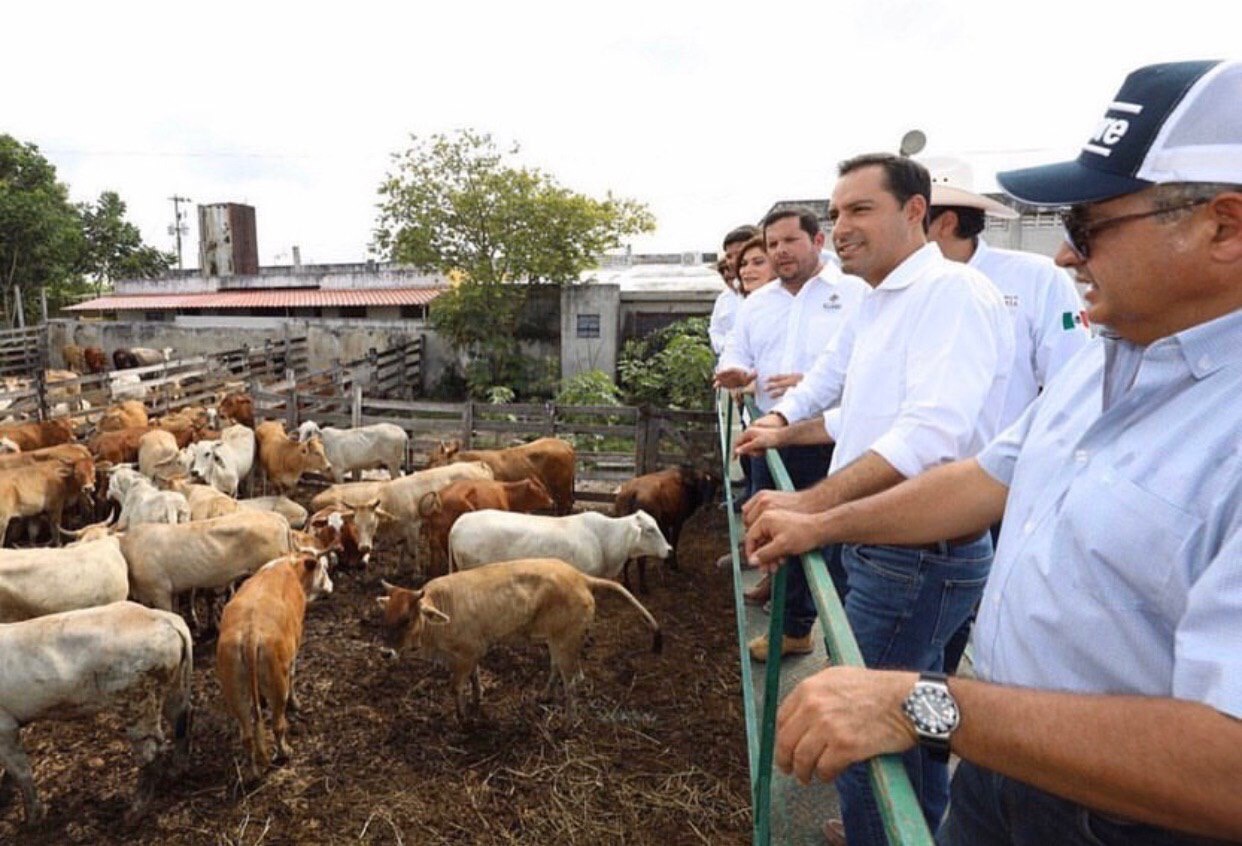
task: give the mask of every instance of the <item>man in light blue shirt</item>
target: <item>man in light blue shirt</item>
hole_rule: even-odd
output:
[[[1242,467],[1242,62],[1182,62],[1144,67],[1130,75],[1076,162],[999,174],[1003,188],[1028,203],[1066,207],[1067,242],[1056,258],[1087,287],[1088,318],[1105,332],[1070,362],[1017,422],[973,459],[946,465],[878,495],[816,515],[769,511],[751,527],[746,544],[759,564],[835,541],[914,543],[985,526],[1004,514],[1005,523],[976,628],[978,682],[836,667],[800,684],[778,714],[777,763],[804,779],[832,777],[854,761],[920,744],[960,755],[941,844],[1171,844],[1242,838]]]

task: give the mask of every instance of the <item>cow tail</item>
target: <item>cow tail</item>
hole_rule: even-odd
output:
[[[261,719],[261,699],[259,674],[262,670],[262,646],[253,634],[245,641],[242,665],[247,677],[251,698],[249,715],[250,719],[254,746],[259,760],[265,761],[269,760],[266,741]]]
[[[192,712],[193,643],[189,630],[184,624],[176,627],[181,643],[181,659],[178,670],[177,682],[179,694],[184,704],[180,710],[174,725],[174,736],[176,740],[183,741],[188,737]]]
[[[608,579],[597,578],[582,574],[589,588],[593,590],[602,589],[607,589],[619,594],[637,609],[652,630],[653,634],[652,652],[658,654],[662,651],[662,634],[661,627],[650,613],[632,593],[619,583]]]

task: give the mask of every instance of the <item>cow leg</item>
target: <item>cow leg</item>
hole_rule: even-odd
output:
[[[577,722],[577,711],[574,687],[580,674],[579,658],[586,632],[586,625],[584,622],[581,626],[564,633],[561,637],[548,640],[550,658],[553,668],[558,672],[565,692],[567,715],[571,723]]]
[[[295,680],[297,667],[297,655],[295,654],[292,659],[290,664],[288,676],[288,690],[286,704],[286,710],[290,713],[299,713],[303,710],[302,705],[296,694],[295,689],[296,684]]]
[[[631,589],[629,580],[630,562],[628,558],[623,565],[622,574],[622,584],[627,590]]]
[[[640,556],[638,559],[639,585],[639,590],[641,594],[647,594],[648,590],[646,576],[648,556]]]
[[[467,678],[476,672],[475,662],[460,658],[454,658],[452,663],[450,685],[454,700],[457,718],[461,725],[466,725],[468,721],[466,709],[465,685]]]
[[[681,526],[676,524],[669,527],[669,532],[667,536],[671,547],[669,558],[670,564],[670,568],[674,570],[679,570],[679,563],[677,557],[677,548],[680,534]]]
[[[25,752],[20,743],[19,729],[15,721],[6,715],[0,714],[0,763],[3,767],[7,778],[12,778],[17,784],[22,794],[25,810],[25,820],[28,827],[40,823],[46,814],[46,809],[38,798],[34,787],[32,770]]]
[[[477,714],[481,709],[481,688],[478,667],[476,665],[470,676],[473,709]]]
[[[160,769],[156,760],[165,747],[166,742],[161,721],[162,705],[159,686],[154,679],[148,679],[144,684],[145,688],[135,708],[130,712],[132,723],[127,732],[139,763],[138,782],[134,800],[126,815],[126,823],[133,824],[142,818],[154,793]]]
[[[0,547],[3,547],[6,541],[7,531],[11,518],[7,515],[0,516]]]

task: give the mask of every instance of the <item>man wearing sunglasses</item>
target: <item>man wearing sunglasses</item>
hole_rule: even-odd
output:
[[[1004,190],[1031,204],[1066,207],[1067,242],[1056,258],[1085,285],[1089,319],[1104,335],[1071,361],[1017,422],[972,459],[949,464],[871,497],[816,515],[769,511],[750,527],[746,544],[754,562],[767,566],[803,550],[840,542],[916,543],[1006,520],[975,631],[977,681],[832,667],[801,683],[778,712],[777,764],[804,779],[833,777],[852,762],[921,744],[960,756],[940,844],[1176,844],[1242,839],[1242,467],[1242,61],[1149,65],[1130,74],[1076,161],[999,174]]]

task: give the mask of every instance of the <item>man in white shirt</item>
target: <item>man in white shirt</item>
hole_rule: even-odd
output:
[[[723,351],[729,334],[735,322],[737,311],[744,297],[737,289],[738,284],[736,263],[738,250],[749,240],[759,235],[761,230],[752,225],[743,225],[733,229],[725,236],[722,246],[725,255],[719,267],[726,288],[718,296],[714,304],[709,323],[709,337],[713,353],[719,358]]]
[[[1046,256],[992,247],[981,237],[986,216],[1017,220],[1018,213],[1002,203],[974,192],[971,167],[961,159],[924,159],[932,177],[929,240],[937,244],[946,258],[968,264],[984,273],[1000,291],[1015,326],[1015,355],[998,431],[1002,431],[1016,420],[1062,367],[1091,339],[1082,316],[1082,302],[1070,276]],[[974,618],[973,614],[946,646],[944,671],[955,673],[968,640]],[[994,544],[999,534],[999,522],[992,530]]]
[[[766,412],[792,387],[798,383],[867,292],[867,285],[860,279],[845,274],[819,257],[825,240],[814,214],[808,211],[784,210],[770,213],[762,224],[766,251],[781,284],[769,283],[744,300],[716,371],[715,386],[735,389],[756,380],[756,405]],[[781,655],[810,653],[813,647],[811,633],[816,617],[815,605],[800,568],[792,568],[788,584]],[[823,479],[831,462],[832,446],[821,444],[782,449],[782,457],[795,487],[806,488]],[[764,459],[751,462],[756,489],[774,487]],[[767,660],[767,638],[761,638],[751,644],[751,655],[757,660]]]
[[[739,452],[759,455],[766,447],[829,441],[823,413],[840,403],[829,422],[837,445],[828,477],[812,489],[793,493],[763,491],[743,509],[749,524],[771,508],[815,512],[882,491],[938,465],[976,454],[996,433],[1013,357],[1013,327],[998,291],[980,272],[946,259],[925,236],[931,177],[921,164],[906,158],[879,153],[842,162],[830,207],[834,242],[845,272],[859,275],[873,288],[798,386],[787,393],[739,439]],[[940,671],[946,643],[965,621],[983,590],[992,560],[992,541],[987,531],[915,546],[846,545],[841,553],[849,584],[844,608],[867,665]],[[837,781],[848,842],[885,844],[886,840],[864,765],[849,768]],[[947,765],[920,750],[912,750],[905,762],[930,825],[936,825],[947,803]]]

